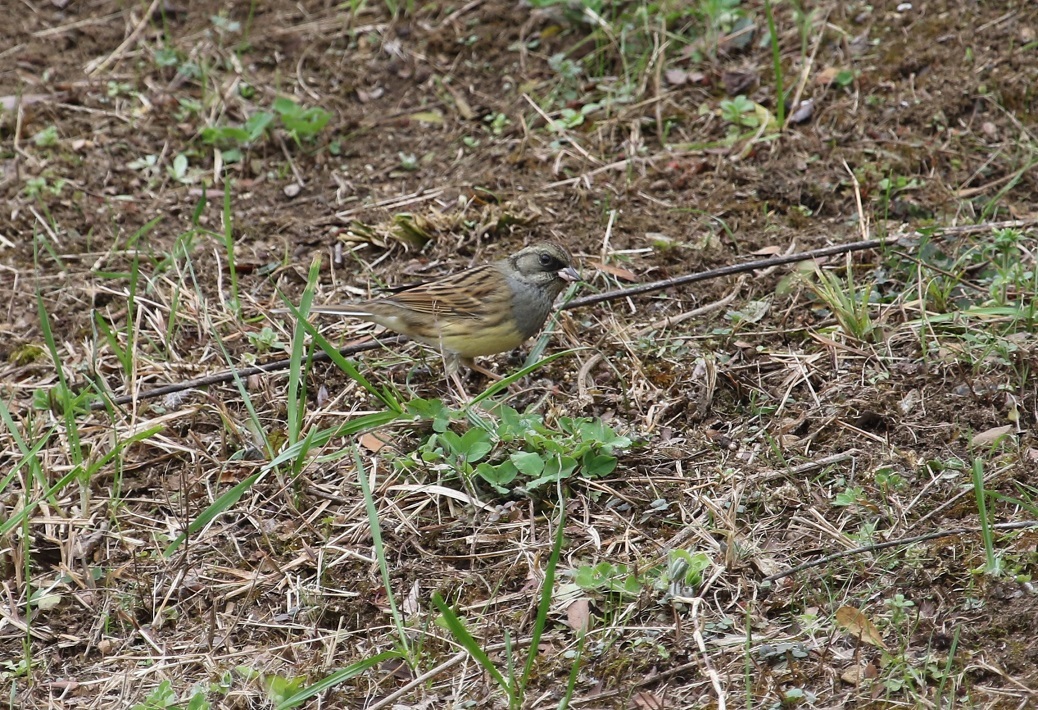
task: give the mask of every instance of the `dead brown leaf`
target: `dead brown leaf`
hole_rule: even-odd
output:
[[[585,597],[574,600],[566,609],[566,622],[574,631],[584,630],[588,630],[590,619],[589,600]]]
[[[386,446],[388,442],[386,439],[369,432],[362,435],[359,439],[359,444],[372,453],[376,453]]]
[[[653,693],[646,691],[642,691],[632,696],[631,701],[634,707],[646,710],[663,710],[666,706],[665,701]]]
[[[861,640],[883,650],[888,650],[877,628],[865,614],[855,607],[845,606],[837,610],[835,617],[837,625],[844,631]]]
[[[609,274],[619,279],[631,282],[636,282],[639,280],[636,274],[628,269],[596,261],[589,261],[589,266]]]
[[[860,666],[854,666],[849,668],[842,673],[840,677],[843,682],[853,686],[858,686],[862,680],[863,670]]]
[[[681,86],[688,82],[688,72],[679,68],[673,68],[666,70],[665,77],[668,83],[674,86]]]
[[[826,86],[832,83],[838,75],[840,70],[835,67],[827,67],[819,71],[815,76],[814,81],[817,85]]]
[[[974,436],[971,440],[971,445],[979,447],[988,446],[995,444],[1003,437],[1009,435],[1013,430],[1013,425],[1004,425],[1006,426],[995,427],[979,433]]]
[[[841,675],[841,680],[850,685],[856,686],[860,685],[863,681],[874,679],[878,675],[877,670],[874,664],[870,664],[854,666],[844,671]]]

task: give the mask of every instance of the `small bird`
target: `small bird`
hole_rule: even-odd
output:
[[[581,280],[570,255],[561,245],[546,242],[527,247],[504,259],[406,288],[388,296],[361,302],[311,308],[311,312],[358,317],[437,348],[443,355],[451,376],[461,388],[456,373],[459,362],[494,379],[498,376],[474,363],[473,358],[512,350],[539,331],[546,321],[555,300],[568,283]]]

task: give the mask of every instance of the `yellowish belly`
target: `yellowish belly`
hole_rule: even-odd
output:
[[[525,339],[513,325],[502,323],[487,327],[469,321],[457,323],[441,323],[441,335],[437,340],[427,339],[427,343],[443,350],[455,353],[463,358],[468,358],[491,355],[511,350],[521,345]]]

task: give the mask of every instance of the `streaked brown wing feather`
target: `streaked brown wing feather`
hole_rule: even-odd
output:
[[[493,265],[484,265],[435,281],[408,288],[378,301],[394,303],[417,314],[441,316],[448,315],[461,318],[478,318],[486,315],[488,301],[494,297],[499,288],[492,288],[496,284],[500,285],[499,275]]]

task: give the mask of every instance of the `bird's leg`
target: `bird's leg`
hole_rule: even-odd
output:
[[[470,369],[483,375],[494,382],[502,380],[502,376],[479,365],[475,362],[473,358],[462,358],[460,362]]]
[[[464,384],[457,370],[454,370],[449,373],[450,380],[456,389],[453,393],[460,404],[464,405],[470,402],[472,398],[470,397],[465,389]]]
[[[461,358],[460,362],[467,366],[472,371],[480,374],[484,376],[492,383],[498,383],[502,381],[504,377],[486,368],[476,364],[472,358]]]
[[[471,399],[466,390],[459,372],[459,362],[460,358],[454,354],[441,351],[443,356],[444,367],[449,380],[457,390],[451,393],[457,398],[460,404],[464,405],[471,401]]]

